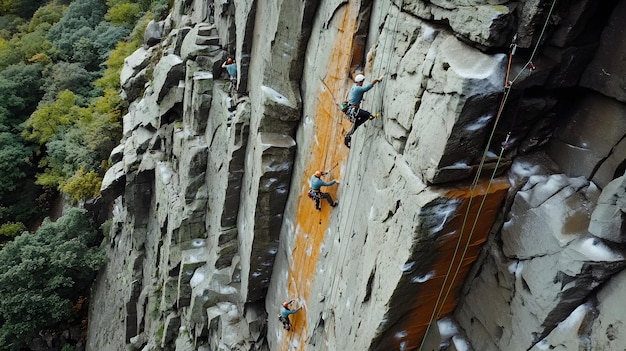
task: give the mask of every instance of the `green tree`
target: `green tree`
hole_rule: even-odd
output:
[[[62,18],[63,12],[67,7],[60,5],[53,1],[44,6],[41,7],[35,12],[28,25],[27,31],[32,32],[36,30],[36,28],[43,24],[47,24],[51,26],[57,23]]]
[[[0,73],[0,81],[11,82],[6,86],[11,90],[2,90],[0,87],[0,111],[4,108],[8,110],[10,118],[12,118],[11,125],[15,131],[18,131],[17,125],[25,121],[35,109],[37,104],[43,96],[43,92],[41,88],[42,82],[42,65],[38,64],[28,64],[20,63],[8,67]]]
[[[35,192],[34,177],[34,168],[30,160],[33,153],[33,147],[29,145],[25,145],[23,140],[17,134],[6,132],[0,132],[0,179],[3,179],[0,183],[0,224],[9,221],[26,223],[32,220],[32,216],[36,211],[36,207],[34,203]]]
[[[54,100],[62,91],[67,90],[72,92],[76,95],[74,103],[84,106],[92,97],[96,96],[99,91],[93,87],[92,82],[96,75],[88,71],[80,64],[61,61],[49,67],[44,72],[44,77],[43,88],[45,92],[42,101],[46,103]]]
[[[65,127],[78,120],[83,111],[80,107],[76,105],[76,95],[67,89],[58,94],[57,98],[54,102],[47,104],[35,111],[25,123],[25,128],[21,135],[27,140],[43,145],[54,139],[59,131]]]
[[[21,38],[20,45],[22,53],[25,59],[28,59],[37,54],[44,53],[48,53],[52,48],[52,43],[46,39],[47,32],[50,27],[50,25],[46,23],[40,25],[32,32],[24,34]]]
[[[23,18],[30,18],[37,9],[47,1],[45,0],[0,0],[0,14],[13,14]]]
[[[71,58],[73,54],[72,50],[75,43],[79,41],[81,37],[92,37],[93,29],[103,20],[106,9],[105,4],[99,0],[77,0],[72,2],[63,15],[60,21],[53,26],[48,33],[48,38],[60,52],[64,58]]]
[[[4,350],[16,350],[40,330],[72,318],[72,305],[81,295],[86,293],[98,270],[105,259],[103,250],[97,247],[101,238],[90,222],[85,211],[77,209],[72,209],[54,223],[46,219],[36,233],[24,233],[5,245],[0,252],[0,316],[3,323],[0,327],[0,345],[4,345]]]
[[[0,196],[4,201],[4,196],[17,188],[22,179],[27,175],[26,171],[30,166],[30,158],[32,155],[32,149],[24,145],[19,137],[15,134],[4,132],[0,132],[0,179],[3,179],[0,183]]]
[[[105,19],[109,21],[113,24],[119,26],[132,27],[136,22],[141,12],[141,8],[139,4],[125,0],[107,0],[107,5],[109,8],[105,15]]]
[[[5,223],[0,226],[0,241],[4,238],[12,238],[20,234],[25,231],[26,231],[26,228],[24,224],[20,222],[15,223],[13,222],[7,222],[9,223]]]
[[[73,176],[62,184],[61,183],[60,190],[69,195],[75,202],[97,197],[99,195],[102,182],[102,178],[99,177],[97,173],[93,171],[87,172],[81,167]]]

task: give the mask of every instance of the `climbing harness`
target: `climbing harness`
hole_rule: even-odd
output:
[[[504,93],[487,143],[477,172],[472,183],[471,190],[467,206],[459,236],[450,265],[443,281],[442,287],[446,286],[459,249],[471,207],[471,204],[478,185],[478,181],[482,172],[487,155],[506,102],[510,93],[512,86],[525,70],[527,67],[532,71],[536,69],[532,61],[537,51],[539,45],[544,34],[557,0],[554,0],[547,16],[543,27],[530,58],[514,79],[509,80],[512,58],[515,53],[517,46],[515,42],[517,36],[514,36],[510,49],[509,57],[504,85]],[[445,295],[442,300],[443,288],[440,291],[423,338],[418,350],[422,350],[427,335],[435,317],[440,315],[443,309],[443,304],[447,299],[459,272],[472,238],[478,219],[492,183],[505,150],[509,145],[510,132],[506,135],[506,139],[501,145],[501,150],[496,165],[490,178],[487,188],[483,196],[465,245],[454,274]]]
[[[283,317],[283,316],[279,314],[278,316],[278,320],[283,324],[283,328],[288,331],[290,331],[291,327],[291,323],[288,317]]]
[[[315,207],[318,211],[321,210],[321,190],[319,190],[309,189],[308,196],[310,198],[314,201],[315,205]]]

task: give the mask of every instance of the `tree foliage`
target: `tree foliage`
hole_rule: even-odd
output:
[[[28,32],[32,32],[36,30],[41,24],[46,24],[50,27],[60,21],[61,17],[62,19],[63,12],[67,7],[60,5],[53,1],[44,6],[40,7],[34,14],[28,25]]]
[[[24,224],[20,222],[15,223],[13,222],[9,222],[2,224],[0,227],[0,237],[8,238],[12,238],[20,234],[25,231],[26,231],[26,228]]]
[[[55,101],[44,106],[35,111],[25,123],[25,128],[22,135],[25,139],[42,145],[54,139],[58,132],[80,118],[82,111],[80,107],[76,105],[76,95],[67,89],[59,93]]]
[[[102,180],[95,171],[85,172],[84,168],[81,167],[73,176],[61,185],[61,190],[72,198],[73,201],[78,202],[78,201],[97,197],[100,193],[100,189],[102,184]]]
[[[68,213],[54,222],[46,220],[35,233],[26,233],[16,237],[14,241],[7,243],[0,252],[0,317],[3,322],[0,328],[0,344],[7,350],[16,350],[40,330],[72,317],[72,304],[90,285],[97,271],[104,261],[103,249],[96,247],[101,239],[87,217],[85,210],[71,209]]]
[[[64,58],[71,58],[73,54],[74,44],[79,41],[81,37],[91,37],[93,33],[93,29],[103,20],[106,9],[105,4],[99,0],[77,0],[72,2],[64,13],[62,18],[52,27],[48,33],[48,37]]]
[[[46,92],[41,100],[45,103],[53,101],[61,92],[66,90],[74,93],[75,103],[83,105],[98,93],[93,89],[92,82],[96,75],[87,71],[81,64],[62,61],[49,67],[44,73],[44,79],[43,88]]]
[[[141,10],[140,4],[132,2],[125,0],[107,0],[107,5],[109,8],[105,15],[105,19],[109,21],[115,25],[127,27],[133,27],[139,17]]]
[[[3,179],[0,183],[0,197],[4,198],[4,196],[18,187],[18,185],[26,175],[26,170],[29,166],[29,161],[32,153],[31,149],[23,144],[21,139],[17,135],[6,132],[0,132],[0,179]]]
[[[43,95],[42,86],[42,65],[38,64],[28,64],[20,63],[8,67],[4,70],[0,72],[0,81],[10,82],[6,88],[10,90],[0,90],[0,110],[5,109],[9,111],[8,116],[13,119],[10,123],[10,127],[17,131],[17,125],[23,122],[34,111],[37,104]]]

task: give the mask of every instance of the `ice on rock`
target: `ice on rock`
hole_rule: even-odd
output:
[[[570,245],[571,249],[580,253],[585,256],[586,260],[598,262],[605,262],[620,261],[625,258],[619,253],[613,250],[605,244],[600,239],[593,237],[583,238],[574,242]]]
[[[288,106],[295,109],[295,105],[292,103],[285,97],[284,96],[273,89],[269,87],[265,86],[261,86],[261,89],[269,99],[283,105]]]

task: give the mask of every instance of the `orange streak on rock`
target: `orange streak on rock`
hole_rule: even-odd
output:
[[[388,330],[383,338],[382,345],[389,344],[394,345],[395,349],[400,349],[400,343],[405,341],[404,350],[418,349],[430,323],[434,323],[439,319],[453,312],[457,302],[457,294],[469,270],[480,252],[482,245],[486,240],[508,190],[509,184],[507,180],[502,178],[494,180],[489,189],[477,220],[476,219],[488,185],[486,181],[479,184],[472,195],[471,188],[455,189],[447,192],[444,196],[450,199],[459,199],[461,203],[452,219],[441,230],[437,259],[430,270],[435,272],[434,276],[421,284],[411,306],[405,306],[409,310],[404,319]],[[469,214],[463,225],[470,197],[472,197]],[[456,234],[447,236],[443,234],[452,232]],[[463,253],[468,242],[467,250],[463,258]],[[438,304],[437,311],[433,316],[436,304]],[[459,237],[459,233],[463,227],[463,234]],[[447,280],[446,274],[450,268],[450,272]],[[456,256],[455,250],[460,240]],[[406,335],[400,339],[397,335]],[[435,323],[430,328],[437,328]]]
[[[295,221],[294,244],[291,252],[288,283],[288,296],[299,299],[304,304],[308,304],[320,250],[333,209],[322,199],[322,210],[318,212],[306,193],[309,187],[309,179],[316,170],[332,170],[324,180],[341,179],[341,165],[347,157],[349,151],[343,143],[343,137],[350,125],[345,119],[338,107],[339,100],[344,98],[346,86],[346,79],[349,75],[350,64],[352,57],[352,49],[345,43],[351,43],[355,30],[358,7],[346,4],[342,10],[343,14],[337,14],[336,18],[338,31],[324,79],[320,84],[315,116],[315,135],[309,152],[310,158],[300,188],[305,190],[299,196]],[[290,316],[293,326],[292,331],[286,333],[282,345],[282,350],[293,350],[295,345],[302,350],[306,348],[308,336],[307,310],[305,308],[299,312]],[[333,199],[337,199],[337,185],[321,189],[332,194]]]

